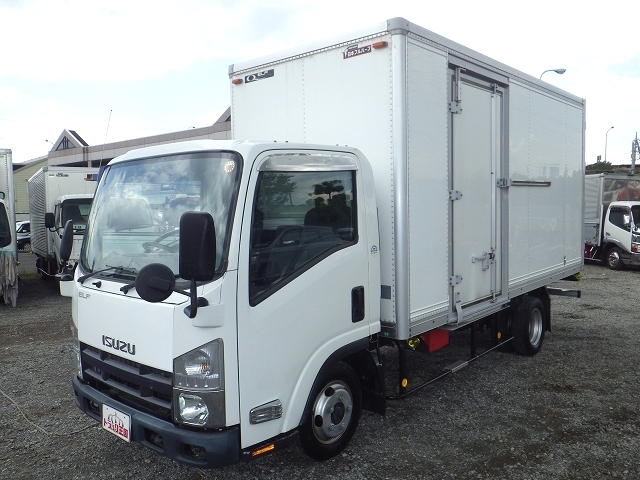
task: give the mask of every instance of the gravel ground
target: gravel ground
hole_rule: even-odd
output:
[[[0,478],[7,479],[216,478],[234,479],[273,478],[340,478],[351,479],[414,478],[455,479],[545,479],[640,478],[640,409],[637,366],[640,359],[640,327],[634,298],[639,271],[610,271],[598,265],[586,265],[580,286],[582,299],[552,297],[553,332],[547,335],[541,352],[533,358],[492,351],[463,369],[432,384],[403,400],[390,402],[386,417],[364,413],[354,438],[344,453],[326,462],[311,461],[296,444],[249,463],[211,471],[189,468],[164,458],[137,444],[128,444],[106,432],[76,409],[71,384],[74,367],[70,329],[70,300],[59,296],[56,284],[31,276],[21,280],[18,307],[0,306]],[[452,338],[452,345],[436,356],[411,351],[408,359],[414,379],[442,371],[442,366],[465,357],[469,329]],[[387,349],[386,355],[393,366],[394,352]],[[557,285],[574,289],[577,284],[561,282]]]

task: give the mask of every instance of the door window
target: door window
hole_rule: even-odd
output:
[[[260,172],[252,213],[250,259],[250,305],[256,305],[286,284],[331,254],[345,247],[356,243],[358,237],[356,217],[355,171],[293,172]]]
[[[618,227],[627,231],[630,231],[630,212],[626,209],[616,208],[612,208],[609,215],[609,221],[614,225]]]

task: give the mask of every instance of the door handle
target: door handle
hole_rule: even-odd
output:
[[[364,286],[359,286],[353,288],[351,292],[352,308],[352,322],[355,323],[361,321],[365,318],[364,289]]]

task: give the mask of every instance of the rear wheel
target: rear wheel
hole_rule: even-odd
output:
[[[522,302],[517,308],[512,318],[513,347],[517,354],[532,356],[538,353],[544,340],[545,328],[545,311],[541,300],[535,297],[525,296]]]
[[[361,410],[361,391],[359,379],[351,367],[339,361],[325,373],[311,397],[313,403],[309,414],[300,428],[300,437],[303,448],[308,455],[317,460],[325,460],[338,454],[347,446],[355,431],[359,421]]]
[[[606,253],[605,260],[606,264],[610,269],[615,270],[619,270],[624,268],[624,264],[621,258],[621,252],[620,248],[616,247],[611,247]]]

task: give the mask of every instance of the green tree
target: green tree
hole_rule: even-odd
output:
[[[614,171],[613,167],[611,163],[607,161],[603,161],[601,162],[597,162],[591,165],[587,165],[587,172],[595,174],[599,173],[612,172]]]

